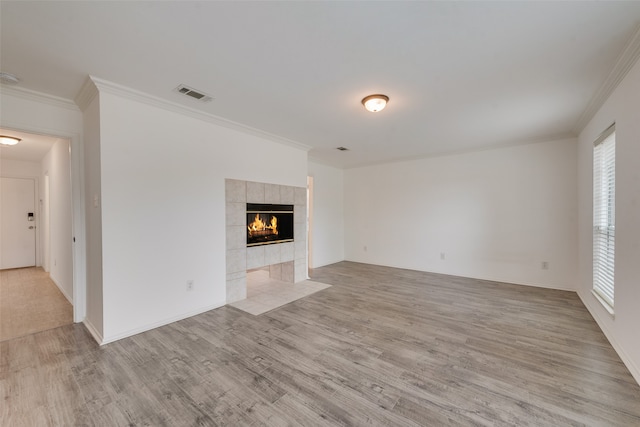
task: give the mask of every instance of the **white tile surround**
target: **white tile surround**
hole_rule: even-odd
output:
[[[229,179],[225,179],[226,215],[226,302],[230,303],[247,298],[247,270],[266,266],[270,266],[270,274],[275,279],[293,283],[301,282],[307,279],[306,243],[306,188]],[[246,203],[294,204],[294,242],[266,245],[246,248]]]
[[[273,278],[273,272],[263,269],[249,271],[247,275],[247,299],[229,304],[233,307],[254,315],[259,315],[275,309],[329,287],[331,285],[306,280],[295,284],[289,283]]]

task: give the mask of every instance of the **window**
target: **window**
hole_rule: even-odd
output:
[[[593,181],[594,196],[593,201],[593,290],[596,295],[609,311],[613,313],[614,301],[615,219],[615,125],[611,125],[596,141],[594,146]]]

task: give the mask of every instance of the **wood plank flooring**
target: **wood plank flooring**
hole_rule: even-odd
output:
[[[73,322],[73,307],[50,278],[48,273],[40,267],[0,270],[0,341],[6,340],[70,324]]]
[[[640,389],[576,295],[572,293],[344,262],[314,270],[311,279],[334,286],[257,317],[227,306],[98,348],[82,325],[71,325],[0,343],[0,425],[5,426],[284,426],[289,425],[312,426],[640,426]]]

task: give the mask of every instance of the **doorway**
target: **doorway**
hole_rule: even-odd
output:
[[[31,178],[20,178],[0,177],[0,270],[36,266],[36,227],[35,223],[36,191],[35,180]]]
[[[14,135],[22,140],[15,146],[0,148],[1,207],[0,226],[2,241],[0,248],[0,273],[3,279],[0,289],[2,293],[2,329],[0,338],[13,337],[48,329],[74,322],[74,293],[73,232],[70,147],[71,141],[66,138],[34,134],[6,129],[0,129],[3,134]]]
[[[314,198],[314,180],[313,176],[307,176],[307,220],[306,218],[307,226],[307,277],[310,278],[310,273],[313,268],[313,212],[314,206],[313,202]]]

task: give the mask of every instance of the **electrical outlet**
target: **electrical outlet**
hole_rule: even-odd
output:
[[[192,280],[188,280],[186,283],[186,290],[188,291],[192,291],[194,287],[194,281]]]
[[[368,249],[367,246],[363,246],[363,251],[366,252],[367,252]]]
[[[445,253],[443,252],[440,253],[440,258],[441,260],[445,260]]]
[[[544,270],[548,270],[549,268],[549,262],[547,261],[542,261],[541,265],[541,269]]]

